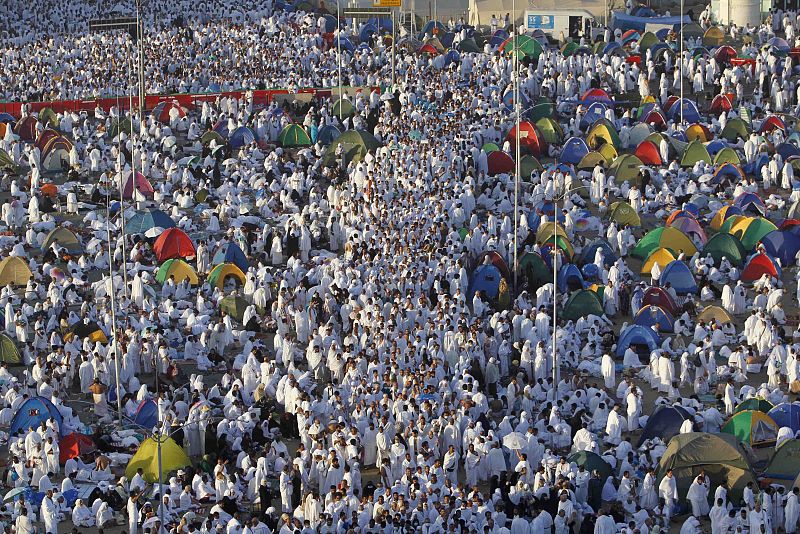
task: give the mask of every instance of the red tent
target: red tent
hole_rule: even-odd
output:
[[[188,235],[178,228],[169,228],[160,234],[154,243],[153,250],[157,258],[160,263],[172,258],[189,258],[194,257],[196,253],[194,245]]]
[[[777,268],[772,259],[766,253],[757,253],[748,260],[741,273],[741,280],[744,282],[752,282],[759,279],[764,274],[768,274],[769,276],[778,278],[780,276]]]
[[[663,130],[666,129],[666,120],[664,116],[660,111],[656,110],[651,110],[647,115],[642,122],[653,125],[659,130]]]
[[[778,117],[773,115],[766,118],[759,129],[759,133],[764,133],[768,131],[770,132],[777,128],[786,131],[786,127],[783,121]]]
[[[541,146],[536,128],[530,121],[521,121],[519,125],[519,138],[521,147],[536,157],[540,157],[541,151]],[[507,135],[506,138],[513,146],[516,141],[517,135],[516,124]]]
[[[419,54],[439,55],[439,51],[433,46],[430,44],[424,44],[418,51]]]
[[[17,123],[14,128],[14,133],[19,136],[21,140],[30,142],[35,140],[36,134],[36,129],[37,119],[30,115],[28,115]]]
[[[154,194],[154,189],[144,175],[137,171],[134,179],[134,174],[129,170],[124,179],[123,196],[126,199],[132,199],[134,194],[134,189],[147,198],[153,198]]]
[[[60,453],[59,454],[59,460],[62,465],[66,463],[69,459],[75,458],[93,452],[96,448],[95,444],[89,436],[74,432],[62,438],[59,442]]]
[[[720,113],[729,111],[733,108],[732,99],[728,94],[720,94],[715,96],[711,103],[710,107],[710,111],[715,114],[720,114]]]
[[[736,50],[732,47],[728,45],[725,45],[720,47],[715,51],[714,55],[717,62],[726,63],[730,62],[731,59],[736,58],[737,54]]]
[[[668,312],[673,316],[675,316],[680,312],[680,308],[670,294],[664,289],[660,287],[649,287],[644,293],[641,306],[651,305],[659,307]]]
[[[662,165],[662,160],[659,149],[651,140],[643,140],[637,147],[634,154],[646,165]]]
[[[675,95],[670,95],[662,107],[664,112],[664,113],[668,113],[669,110],[672,105],[679,100],[679,97]]]
[[[170,113],[172,109],[176,109],[179,117],[186,117],[186,110],[183,109],[177,101],[163,101],[156,105],[152,112],[153,117],[160,122],[168,124],[170,121]]]
[[[491,175],[495,175],[505,173],[509,173],[513,171],[515,167],[515,163],[510,155],[500,150],[497,150],[490,153],[487,159],[488,173]]]

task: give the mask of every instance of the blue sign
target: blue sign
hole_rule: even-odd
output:
[[[548,29],[554,29],[554,16],[550,15],[527,15],[527,29],[541,29],[543,30]]]

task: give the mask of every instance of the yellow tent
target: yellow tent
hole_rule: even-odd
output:
[[[657,248],[650,253],[643,263],[639,274],[649,275],[652,269],[653,265],[657,263],[662,270],[671,262],[676,259],[670,250],[663,248]]]
[[[32,276],[32,272],[25,261],[19,257],[12,257],[10,256],[0,261],[0,285],[4,286],[10,284],[20,286],[25,286]]]
[[[718,27],[714,26],[709,28],[705,32],[702,38],[702,42],[703,46],[721,46],[725,41],[725,35],[723,31]]]
[[[641,160],[636,156],[631,154],[624,154],[615,159],[610,168],[608,174],[614,176],[617,183],[621,183],[625,181],[633,183],[638,183],[638,176],[640,168],[644,165]]]
[[[169,259],[162,264],[159,269],[156,276],[156,280],[162,283],[171,276],[175,276],[175,281],[178,282],[188,279],[191,285],[199,285],[199,277],[193,268],[183,260],[177,259]]]
[[[587,134],[586,141],[587,144],[590,148],[595,149],[605,144],[610,144],[617,147],[620,143],[618,134],[610,125],[598,120],[591,128]]]
[[[225,281],[229,276],[234,276],[239,280],[241,284],[245,284],[246,280],[245,275],[235,264],[229,263],[223,263],[214,267],[210,272],[208,276],[208,280],[209,284],[218,288],[222,289]]]
[[[726,214],[727,210],[732,206],[730,205],[726,205],[716,212],[711,221],[709,225],[713,230],[719,231],[719,230],[726,219]]]
[[[603,155],[606,161],[606,164],[609,165],[618,157],[618,153],[616,149],[613,145],[609,144],[604,144],[597,149],[597,152]]]
[[[592,151],[585,155],[578,164],[577,168],[581,170],[591,170],[598,165],[604,168],[607,167],[606,160],[602,154],[596,151]]]
[[[641,220],[638,214],[628,202],[622,201],[614,202],[610,207],[609,214],[610,219],[622,225],[635,226],[641,226]]]
[[[563,237],[567,240],[567,235],[564,229],[557,223],[552,221],[550,222],[546,222],[540,225],[537,231],[536,240],[539,242],[543,242],[549,239],[554,235],[558,235]]]
[[[191,465],[191,461],[183,449],[171,438],[167,436],[151,437],[145,440],[131,459],[126,468],[125,475],[130,480],[137,472],[140,467],[143,471],[143,478],[150,483],[157,482],[159,478],[158,445],[158,439],[161,444],[161,462],[163,479],[168,481],[170,473]]]
[[[695,123],[688,126],[685,132],[686,137],[688,141],[699,140],[704,143],[710,141],[707,131],[699,124]]]
[[[711,305],[703,309],[697,317],[697,322],[702,321],[708,322],[713,319],[718,323],[722,324],[733,321],[730,316],[722,307]]]

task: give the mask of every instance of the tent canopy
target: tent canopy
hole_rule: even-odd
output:
[[[9,436],[14,436],[21,432],[26,433],[31,428],[37,428],[49,419],[54,418],[58,424],[60,435],[64,432],[62,417],[55,405],[48,399],[37,396],[28,399],[20,405],[11,422],[9,430]]]
[[[145,440],[130,460],[126,468],[125,475],[129,479],[136,475],[138,468],[142,468],[142,476],[148,483],[153,483],[159,480],[159,456],[158,452],[159,442],[155,440],[160,440],[161,450],[161,470],[164,474],[164,478],[168,480],[168,474],[191,465],[191,461],[183,449],[171,437],[163,436],[158,438],[150,437]]]
[[[562,315],[566,320],[575,320],[590,315],[603,316],[604,312],[600,298],[596,292],[585,289],[581,289],[571,295],[564,308]]]
[[[0,261],[0,285],[4,286],[10,284],[16,286],[25,286],[33,275],[27,263],[22,258],[15,256],[10,256]]]
[[[741,442],[754,447],[768,445],[775,442],[779,428],[771,418],[766,414],[757,410],[744,410],[734,414],[721,428],[721,432],[732,435]]]
[[[691,239],[678,229],[670,227],[661,227],[648,232],[636,245],[631,253],[633,257],[643,260],[655,249],[661,247],[666,248],[676,253],[683,252],[688,256],[692,256],[696,252],[696,248]]]
[[[795,432],[800,429],[800,402],[795,402],[791,403],[781,403],[769,410],[768,414],[779,427],[787,427],[791,429]]]
[[[159,262],[162,263],[169,259],[182,258],[191,258],[195,256],[195,247],[188,235],[182,230],[178,228],[169,228],[160,234],[154,243],[153,250]]]
[[[217,250],[212,259],[212,264],[233,263],[244,272],[248,271],[249,266],[247,258],[241,248],[236,243],[230,242],[223,245]]]
[[[14,341],[3,332],[0,336],[0,362],[4,362],[10,364],[19,364],[23,362],[19,351]]]
[[[157,282],[164,283],[170,276],[174,276],[176,284],[187,279],[191,285],[199,285],[199,278],[194,269],[186,262],[181,259],[168,259],[160,266],[156,276]]]
[[[681,426],[685,420],[692,418],[691,414],[683,407],[678,404],[670,406],[663,405],[657,408],[652,415],[650,415],[640,437],[639,442],[637,446],[641,446],[646,440],[658,437],[666,443],[674,436],[678,434]]]
[[[209,284],[218,288],[222,289],[227,278],[232,277],[236,278],[243,286],[246,282],[246,277],[239,267],[231,263],[224,263],[216,265],[209,273],[208,278]]]
[[[78,254],[82,252],[83,248],[80,244],[76,235],[69,229],[62,227],[56,227],[48,233],[41,246],[41,250],[45,251],[51,247],[55,243],[64,248],[72,254]]]
[[[623,356],[628,348],[635,345],[642,346],[646,346],[648,351],[655,350],[660,344],[660,340],[658,334],[652,329],[638,324],[634,324],[628,326],[625,330],[621,332],[617,345],[616,354],[619,358]]]
[[[695,294],[698,290],[697,284],[691,271],[686,263],[679,260],[675,260],[667,265],[662,272],[659,281],[660,285],[665,286],[668,284],[680,295]]]

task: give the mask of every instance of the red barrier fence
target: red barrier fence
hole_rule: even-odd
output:
[[[27,103],[31,112],[37,112],[47,107],[52,108],[56,113],[88,111],[92,113],[97,106],[107,112],[114,106],[118,106],[124,110],[129,109],[132,102],[134,107],[138,107],[139,99],[137,95],[132,98],[126,97],[103,98],[84,100],[71,100],[44,102],[31,102]],[[207,101],[214,101],[220,97],[231,97],[242,98],[246,91],[228,91],[219,93],[193,94],[152,95],[146,97],[145,108],[150,111],[159,103],[165,101],[178,101],[180,105],[188,109]],[[330,98],[332,94],[332,89],[315,89],[301,89],[295,92],[284,89],[252,91],[254,107],[266,107],[279,95],[311,94],[314,99]],[[22,102],[0,102],[0,113],[8,113],[17,118],[21,115]],[[380,89],[376,88],[365,88],[365,90]]]

